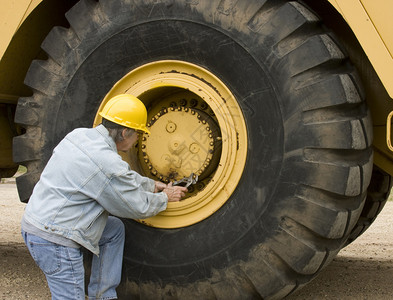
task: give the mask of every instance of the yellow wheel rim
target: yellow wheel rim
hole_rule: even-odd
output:
[[[95,126],[101,123],[101,118],[98,114],[109,99],[116,95],[123,93],[133,94],[144,102],[148,110],[148,124],[151,134],[142,136],[135,148],[122,156],[135,171],[154,179],[168,182],[179,179],[184,176],[189,176],[191,172],[198,174],[201,180],[191,188],[185,199],[179,202],[169,202],[167,209],[156,216],[139,221],[147,225],[160,228],[176,228],[188,226],[206,219],[224,205],[234,191],[241,177],[245,165],[247,153],[247,133],[243,114],[234,96],[221,80],[207,70],[197,65],[181,61],[167,60],[147,64],[135,69],[118,81],[102,101],[94,122]]]

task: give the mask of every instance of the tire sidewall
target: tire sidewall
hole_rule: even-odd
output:
[[[58,107],[59,114],[51,126],[54,140],[58,141],[68,132],[77,127],[91,127],[101,100],[114,84],[130,71],[146,63],[168,59],[182,60],[207,68],[224,82],[235,96],[243,112],[247,127],[248,141],[247,162],[241,179],[237,188],[225,205],[210,217],[195,225],[175,230],[165,230],[148,227],[131,220],[125,220],[128,239],[126,243],[125,258],[129,264],[134,264],[134,268],[153,268],[163,269],[181,264],[171,276],[181,275],[190,271],[197,262],[203,261],[208,269],[213,266],[221,268],[231,264],[235,259],[246,259],[250,248],[266,238],[260,235],[256,236],[253,227],[262,219],[261,215],[266,211],[269,198],[274,192],[281,166],[283,145],[283,130],[278,99],[272,80],[262,68],[262,62],[257,60],[239,43],[229,36],[217,30],[209,24],[200,24],[192,22],[173,20],[141,23],[135,26],[120,26],[117,33],[98,45],[94,49],[72,75]],[[195,273],[194,277],[187,280],[194,280],[206,275]],[[204,50],[197,53],[192,50],[198,47]],[[77,53],[83,53],[83,43]],[[150,272],[144,272],[147,281]],[[226,47],[216,47],[220,43]],[[238,247],[247,243],[248,247]],[[254,74],[251,78],[247,74]],[[108,57],[107,53],[113,54]]]

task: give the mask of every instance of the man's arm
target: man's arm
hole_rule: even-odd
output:
[[[151,217],[166,209],[168,202],[179,201],[184,196],[187,189],[183,187],[173,187],[172,184],[156,183],[151,179],[144,177],[133,171],[130,170],[123,174],[112,178],[108,184],[103,190],[97,200],[109,213],[119,217],[137,219]],[[145,189],[149,186],[149,190]]]

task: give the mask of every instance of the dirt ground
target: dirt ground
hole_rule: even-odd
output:
[[[291,300],[318,299],[368,299],[372,300],[393,299],[393,201],[389,201],[380,215],[368,231],[350,245],[342,250],[334,260],[318,277],[297,293],[287,298]],[[7,181],[0,186],[0,299],[4,300],[25,299],[50,299],[50,294],[44,276],[36,266],[23,243],[20,233],[20,221],[25,205],[19,202],[14,181]]]

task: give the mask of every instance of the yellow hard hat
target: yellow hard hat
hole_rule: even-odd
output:
[[[110,121],[123,126],[137,130],[141,130],[149,134],[150,134],[149,130],[146,127],[147,115],[147,111],[145,105],[137,97],[127,94],[120,94],[112,98],[107,102],[102,110],[99,114],[104,118]]]

